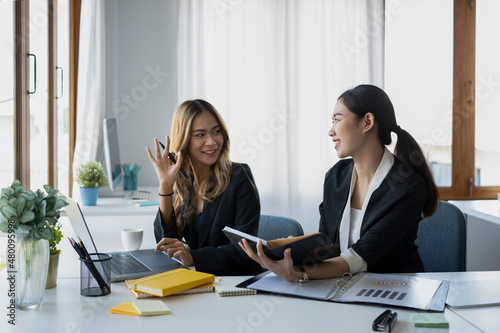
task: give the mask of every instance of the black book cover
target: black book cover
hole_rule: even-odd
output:
[[[305,266],[331,258],[339,256],[340,254],[326,234],[322,233],[315,233],[309,235],[296,237],[291,239],[280,239],[268,241],[263,240],[263,249],[267,256],[275,260],[280,260],[284,258],[284,250],[291,247],[291,253],[294,265],[300,265]],[[256,245],[258,238],[228,227],[226,227],[222,230],[237,248],[243,251],[238,244],[244,237],[252,247],[256,252]],[[288,243],[281,245],[279,244],[284,242]]]

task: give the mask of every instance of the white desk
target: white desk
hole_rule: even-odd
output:
[[[131,193],[118,190],[118,195],[124,195],[124,197],[99,197],[96,206],[84,206],[80,205],[83,212],[86,217],[98,216],[96,217],[110,216],[114,217],[121,216],[154,216],[159,206],[147,206],[141,207],[129,204],[130,199],[129,197]],[[144,187],[137,189],[140,190],[149,191],[152,195],[152,200],[158,201],[159,197],[158,192],[158,186],[154,187]]]
[[[500,202],[497,200],[470,200],[466,201],[451,201],[449,202],[459,207],[466,217],[466,231],[467,235],[466,246],[466,267],[467,271],[493,271],[500,270],[500,260],[496,259],[492,261],[492,258],[497,258],[500,254]]]
[[[461,209],[464,214],[472,216],[486,220],[494,223],[500,225],[500,200],[470,200],[460,201],[448,201]]]
[[[80,296],[79,274],[80,266],[76,255],[65,238],[61,244],[62,251],[57,287],[46,291],[43,304],[39,309],[31,311],[16,310],[16,327],[7,324],[6,307],[9,300],[7,293],[6,270],[0,271],[0,306],[5,310],[4,315],[0,317],[0,332],[27,332],[31,331],[64,332],[100,332],[104,331],[137,332],[156,331],[160,330],[191,332],[317,332],[371,332],[371,322],[387,307],[374,305],[348,304],[326,302],[265,294],[235,297],[219,297],[216,293],[167,297],[163,299],[172,311],[172,314],[153,317],[139,317],[110,314],[109,309],[123,302],[131,302],[135,300],[122,283],[113,283],[111,294],[103,297],[91,298]],[[454,310],[446,309],[444,314],[450,324],[450,330],[422,328],[414,328],[409,322],[409,314],[418,310],[390,308],[398,312],[398,323],[393,332],[420,332],[424,333],[461,332],[497,332],[500,325],[500,306],[486,307]],[[149,211],[152,207],[139,207],[147,209],[136,215],[110,215],[106,218],[90,215],[90,224],[94,223],[99,232],[93,232],[98,248],[102,252],[122,250],[119,229],[132,225],[141,219],[145,226],[149,225],[149,229],[145,229],[143,248],[152,248],[154,244],[152,224],[156,209]],[[493,272],[427,273],[415,274],[419,276],[432,277],[454,281],[478,279],[500,279],[500,271]],[[65,216],[61,220],[63,227],[63,235],[70,235],[72,230]],[[225,277],[231,280],[236,282],[234,277]]]
[[[484,332],[500,332],[500,306],[485,306],[483,307],[452,309],[448,309],[445,311],[451,311],[458,315],[469,323]],[[497,280],[500,284],[500,271],[490,271],[484,272],[465,272],[443,273],[419,273],[414,275],[421,276],[452,281],[487,280]]]
[[[141,317],[110,314],[109,309],[123,302],[131,302],[135,300],[122,283],[112,283],[111,294],[103,297],[91,298],[79,296],[79,278],[60,278],[57,287],[46,291],[43,303],[39,309],[30,311],[16,311],[16,327],[9,326],[5,315],[0,317],[0,332],[102,332],[107,331],[130,332],[155,332],[159,331],[178,332],[315,332],[371,332],[371,322],[387,307],[374,305],[350,304],[327,302],[266,294],[234,297],[220,297],[215,293],[166,297],[162,299],[173,312],[168,315],[149,317]],[[455,312],[446,309],[444,314],[450,324],[450,330],[423,328],[414,328],[409,322],[409,314],[418,310],[390,308],[398,312],[398,322],[393,332],[413,332],[432,333],[455,332],[480,332],[479,329]],[[491,322],[496,332],[500,306],[484,310],[486,322]],[[4,310],[8,300],[5,291],[0,296],[0,303]],[[0,275],[0,290],[6,290],[6,279]],[[480,323],[480,328],[485,331],[491,331],[488,323]],[[458,273],[457,278],[468,278],[467,273]],[[229,280],[238,281],[242,278],[224,277]],[[449,278],[454,277],[453,273],[440,275]],[[471,322],[475,323],[476,317],[470,314]],[[495,276],[500,277],[500,271]]]

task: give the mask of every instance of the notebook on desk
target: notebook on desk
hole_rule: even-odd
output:
[[[163,252],[157,252],[152,249],[147,250],[125,251],[107,253],[112,256],[111,263],[111,281],[113,282],[139,278],[179,268],[187,268],[183,264],[167,255]],[[68,204],[65,208],[66,213],[73,229],[76,237],[80,237],[83,242],[86,246],[89,252],[93,252],[98,253],[97,247],[93,240],[92,236],[79,205],[68,197],[66,197]]]

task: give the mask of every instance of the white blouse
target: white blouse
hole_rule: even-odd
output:
[[[340,240],[341,255],[348,264],[351,274],[367,271],[367,262],[355,252],[351,246],[359,240],[361,227],[366,208],[373,192],[378,188],[389,172],[394,163],[394,155],[385,147],[383,157],[372,179],[361,210],[351,208],[351,199],[355,184],[357,180],[356,168],[353,168],[349,195],[340,225],[340,232],[339,236]]]

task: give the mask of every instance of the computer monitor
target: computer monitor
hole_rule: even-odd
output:
[[[122,181],[123,178],[121,170],[121,165],[116,120],[115,118],[105,118],[103,122],[103,132],[104,154],[105,166],[107,174],[109,185],[111,190],[114,191]]]

